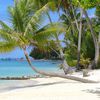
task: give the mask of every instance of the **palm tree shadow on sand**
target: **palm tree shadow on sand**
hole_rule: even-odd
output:
[[[82,90],[88,93],[96,94],[100,99],[100,88],[95,88],[97,89],[92,89]]]
[[[0,86],[0,92],[5,92],[14,90],[18,89],[27,88],[36,87],[47,86],[57,84],[63,84],[61,83],[65,84],[63,83],[69,83],[69,82],[61,81],[55,82],[41,83],[36,82],[38,81],[30,81],[25,83],[25,82],[20,83],[20,80],[19,83],[17,81],[14,85],[13,83],[9,85],[5,85],[5,86],[1,88]],[[72,81],[75,83],[78,83],[76,82]],[[70,84],[71,83],[72,83],[71,81]],[[18,84],[17,85],[17,83],[18,83]]]

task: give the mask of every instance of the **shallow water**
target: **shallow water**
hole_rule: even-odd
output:
[[[19,76],[17,77],[24,76],[31,76],[36,74],[29,66],[27,62],[25,61],[0,61],[0,77],[5,77],[9,76],[14,77]],[[60,70],[59,67],[58,67],[61,62],[62,61],[54,61],[50,60],[46,61],[36,60],[38,61],[34,61],[31,63],[39,69],[45,70],[48,71],[55,71],[53,72],[58,71]]]
[[[0,77],[15,77],[26,76],[30,76],[37,75],[37,73],[36,73],[31,69],[26,61],[0,61]],[[33,86],[33,84],[37,84],[38,83],[33,80],[0,80],[0,93],[3,92],[9,91],[15,89],[29,87]],[[54,71],[60,71],[59,67],[58,67],[61,62],[62,61],[54,61],[50,60],[46,61],[42,61],[36,60],[38,61],[33,61],[32,64],[37,67],[37,68],[43,70],[56,72]]]

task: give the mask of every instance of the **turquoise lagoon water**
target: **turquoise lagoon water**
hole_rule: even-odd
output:
[[[0,77],[15,77],[26,76],[30,76],[37,75],[29,66],[27,62],[25,61],[0,61]],[[33,85],[33,84],[37,84],[38,83],[32,80],[0,80],[0,93],[3,92],[9,91],[12,90],[21,88],[25,87],[29,87]],[[59,67],[58,67],[61,62],[62,61],[52,61],[50,60],[46,61],[42,61],[36,60],[38,61],[34,61],[31,63],[39,69],[47,71],[51,71],[55,72],[56,71],[60,71]]]
[[[27,62],[25,61],[0,61],[0,77],[5,77],[9,76],[14,77],[19,76],[17,77],[24,76],[31,76],[36,74],[29,66]],[[61,62],[59,61],[54,61],[50,60],[46,61],[42,61],[36,60],[38,61],[34,61],[31,63],[39,69],[46,70],[47,71],[51,71],[55,72],[56,71],[60,71],[59,67],[58,67]]]

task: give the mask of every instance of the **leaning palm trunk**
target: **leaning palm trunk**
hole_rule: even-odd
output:
[[[69,66],[66,61],[64,54],[62,49],[59,49],[60,53],[61,58],[60,56],[61,60],[62,58],[62,67],[65,74],[68,74],[69,72]]]
[[[47,72],[40,70],[39,70],[33,66],[32,65],[32,64],[28,56],[28,54],[25,48],[23,48],[24,54],[29,65],[36,73],[40,73],[39,74],[48,76],[53,77],[57,77],[64,78],[72,80],[79,81],[85,83],[98,83],[95,81],[90,80],[77,77],[73,76],[71,76],[63,74],[51,72]]]
[[[95,48],[95,57],[93,63],[91,65],[92,68],[95,68],[97,65],[99,58],[99,44],[94,32],[92,25],[92,23],[88,16],[87,12],[83,9],[82,9],[85,16],[86,16],[87,22],[90,28],[91,33],[93,40]]]
[[[61,46],[58,38],[58,35],[57,32],[55,37],[57,42],[58,49],[60,54],[60,58],[62,59],[62,68],[65,74],[68,74],[69,72],[69,65],[68,65],[66,60]],[[47,11],[47,15],[50,22],[52,25],[52,21],[50,16],[48,12]]]

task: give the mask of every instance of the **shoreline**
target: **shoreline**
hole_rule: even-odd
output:
[[[26,76],[14,77],[9,76],[5,77],[0,77],[0,80],[30,80],[36,78],[50,78],[50,76],[37,75],[32,75],[34,76]]]
[[[31,78],[27,80],[5,80],[4,83],[0,84],[0,100],[85,100],[85,99],[87,100],[87,98],[93,100],[99,100],[100,98],[100,74],[100,70],[94,70],[89,72],[90,76],[86,77],[83,77],[84,78],[94,80],[98,80],[99,82],[99,83],[82,83],[77,81],[61,78],[55,77],[51,77]],[[82,77],[82,74],[81,72],[76,72],[72,74],[73,76]]]
[[[91,80],[100,82],[100,78],[96,76],[100,76],[98,75],[96,75],[100,73],[100,69],[95,69],[97,70],[90,70],[88,74],[88,76],[84,77],[83,76],[83,71],[75,72],[69,73],[68,76],[73,76],[85,79],[90,79]],[[38,78],[48,78],[52,76],[46,76],[38,74],[34,74],[36,75],[26,76],[10,76],[0,77],[0,80],[28,80]],[[62,71],[58,73],[63,74],[64,74]]]
[[[31,61],[61,61],[63,60],[55,59],[31,59]],[[27,61],[25,58],[24,60],[13,58],[15,59],[0,59],[0,61]]]

